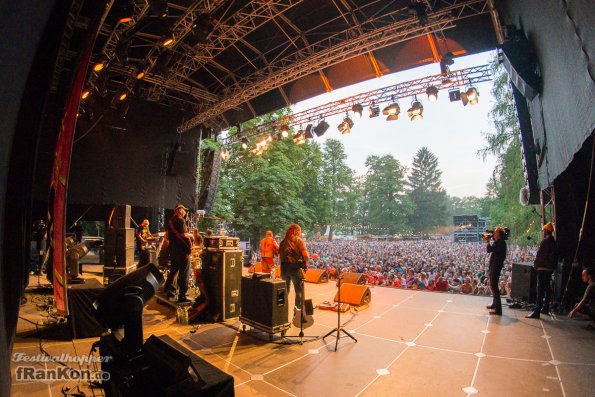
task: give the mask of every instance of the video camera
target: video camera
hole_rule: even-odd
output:
[[[487,242],[488,241],[493,238],[494,233],[495,229],[487,229],[482,235],[483,240]],[[503,236],[501,237],[505,240],[509,239],[510,231],[508,227],[504,227],[500,229],[504,230],[503,231]]]

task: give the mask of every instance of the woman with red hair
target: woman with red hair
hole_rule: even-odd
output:
[[[304,242],[301,238],[301,227],[296,224],[291,224],[287,230],[285,237],[282,241],[279,248],[281,267],[281,276],[285,281],[288,295],[290,291],[290,287],[292,282],[296,291],[295,302],[295,307],[301,310],[302,302],[302,291],[300,269],[306,270],[308,265],[309,255]]]

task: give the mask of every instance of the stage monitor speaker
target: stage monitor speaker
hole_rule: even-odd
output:
[[[526,302],[535,302],[536,294],[536,276],[532,262],[526,262],[524,263],[512,263],[511,288],[511,297],[514,299],[519,299]]]
[[[125,205],[119,204],[115,206],[114,213],[112,219],[112,226],[116,228],[130,228],[131,210],[131,205]]]
[[[243,252],[240,250],[226,250],[206,251],[203,263],[203,271],[207,293],[208,302],[208,309],[211,315],[219,321],[224,321],[230,318],[234,318],[240,316],[241,300],[240,292],[243,263]]]
[[[337,285],[339,285],[343,283],[356,284],[362,285],[365,284],[366,280],[365,276],[361,273],[345,273],[337,283]]]
[[[356,306],[360,306],[371,303],[371,292],[369,287],[365,285],[352,284],[346,283],[342,283],[341,288],[340,286],[341,303],[347,303]],[[334,298],[335,303],[339,301],[338,297],[339,293],[338,291]]]
[[[93,303],[105,289],[95,278],[87,278],[83,284],[78,284],[68,285],[68,321],[72,330],[72,335],[74,339],[84,338],[99,337],[105,329],[96,319],[94,315],[95,311]]]
[[[264,279],[254,278],[251,276],[243,276],[241,282],[241,317],[250,320],[251,323],[255,323],[259,328],[272,330],[288,323],[288,303],[286,285],[284,280],[275,280],[268,278]]]
[[[326,270],[322,269],[308,268],[305,277],[305,281],[307,282],[319,284],[328,282],[328,273]]]

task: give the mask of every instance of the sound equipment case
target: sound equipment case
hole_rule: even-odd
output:
[[[213,318],[217,321],[225,321],[231,318],[237,318],[240,314],[241,298],[240,293],[243,262],[243,252],[240,250],[210,250],[205,253],[205,258],[203,262],[203,272],[208,301],[208,309]]]
[[[291,327],[288,321],[288,303],[286,285],[285,281],[280,279],[263,278],[261,279],[250,276],[243,276],[241,282],[242,308],[239,320],[243,323],[243,331],[246,325],[248,325],[256,329],[269,333],[272,340],[272,334],[278,333],[285,334],[285,331]]]

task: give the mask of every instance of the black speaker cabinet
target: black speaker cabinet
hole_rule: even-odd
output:
[[[286,285],[285,281],[280,279],[275,280],[268,278],[255,278],[251,275],[242,277],[241,284],[241,314],[240,321],[258,329],[271,333],[275,333],[288,328],[288,303]]]
[[[528,302],[535,302],[536,296],[536,275],[534,269],[533,264],[529,262],[523,263],[512,263],[511,298],[518,299]]]
[[[104,251],[106,255],[111,254],[124,255],[129,248],[134,248],[135,244],[135,229],[131,228],[115,228],[111,227],[104,230]]]
[[[116,205],[112,219],[112,225],[116,228],[130,228],[131,211],[131,205]]]
[[[208,301],[208,309],[211,315],[219,321],[224,321],[230,318],[234,318],[240,316],[240,308],[241,298],[240,293],[243,263],[243,252],[240,250],[216,250],[206,252],[203,264],[203,270]]]

